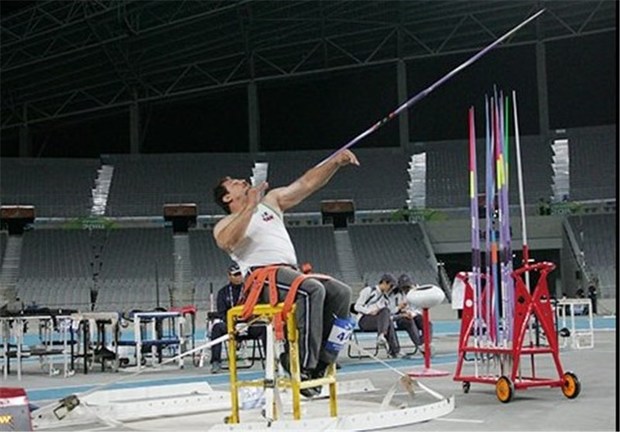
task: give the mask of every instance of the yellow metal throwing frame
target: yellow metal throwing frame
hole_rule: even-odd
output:
[[[265,378],[256,380],[238,380],[236,355],[229,355],[230,388],[232,408],[231,415],[225,419],[227,423],[239,423],[239,390],[243,387],[260,387],[277,392],[282,388],[290,388],[292,393],[293,418],[297,420],[301,419],[301,403],[300,390],[306,388],[329,385],[329,406],[330,416],[337,417],[336,370],[334,363],[328,367],[325,377],[305,381],[301,381],[299,358],[298,333],[295,321],[295,305],[286,318],[286,331],[285,336],[289,344],[291,377],[277,377],[277,361],[265,363]],[[244,306],[235,306],[227,311],[228,353],[236,353],[236,325],[240,320]],[[254,307],[252,320],[265,322],[269,323],[268,330],[273,328],[274,318],[283,310],[283,302],[273,306],[266,304],[258,304]],[[273,420],[277,420],[281,413],[277,409],[276,398],[273,398]],[[268,335],[268,345],[265,350],[275,352],[275,343],[269,344],[269,340],[275,340]],[[269,376],[277,378],[270,380]],[[270,372],[269,368],[273,368]]]

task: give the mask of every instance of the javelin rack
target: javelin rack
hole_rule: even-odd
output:
[[[512,339],[499,347],[497,340],[493,341],[475,319],[479,315],[475,312],[474,291],[467,277],[461,274],[457,275],[465,284],[465,292],[458,351],[457,365],[453,380],[462,382],[464,394],[469,392],[471,383],[495,384],[497,398],[504,403],[510,402],[516,389],[526,389],[532,387],[560,387],[564,396],[570,399],[576,398],[580,391],[580,382],[573,372],[564,372],[559,356],[559,344],[554,322],[555,314],[552,306],[547,283],[547,276],[556,267],[551,261],[527,264],[511,273],[515,283],[515,301]],[[537,376],[534,358],[541,355],[551,355],[557,374],[557,378],[545,378]],[[547,344],[534,343],[531,334],[533,317],[537,320],[545,338],[539,338]],[[522,277],[531,272],[538,272],[538,282],[531,294]],[[524,375],[521,370],[521,356],[531,356],[531,375]],[[467,353],[473,353],[472,366],[474,370],[472,374],[463,374],[463,368]],[[492,288],[491,284],[487,282],[486,287]]]

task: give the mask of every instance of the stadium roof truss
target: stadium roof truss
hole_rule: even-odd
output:
[[[542,7],[548,9],[535,24],[525,27],[508,40],[504,45],[518,45],[616,30],[616,1],[591,1],[489,0],[477,1],[405,0],[395,1],[314,0],[278,1],[229,0],[221,1],[96,0],[55,1],[34,1],[29,7],[2,17],[0,53],[2,129],[112,109],[123,109],[133,103],[166,101],[244,85],[252,81],[272,80],[354,68],[480,49]]]

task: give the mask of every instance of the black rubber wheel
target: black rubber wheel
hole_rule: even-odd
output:
[[[580,394],[581,386],[580,381],[574,373],[570,372],[565,372],[563,376],[562,391],[565,397],[572,399],[576,398]]]

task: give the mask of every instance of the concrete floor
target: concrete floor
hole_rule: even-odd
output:
[[[559,388],[533,388],[516,390],[512,401],[505,404],[499,402],[495,394],[495,385],[472,383],[469,393],[463,393],[462,383],[453,380],[456,363],[457,336],[458,322],[436,322],[435,342],[436,353],[431,362],[431,368],[448,372],[449,376],[419,379],[423,384],[445,396],[455,395],[455,409],[448,415],[422,423],[384,430],[454,431],[528,430],[532,431],[571,430],[611,431],[618,430],[617,415],[617,338],[615,317],[595,318],[594,349],[575,349],[567,347],[561,350],[561,360],[564,371],[574,371],[581,384],[581,393],[576,399],[567,399]],[[80,372],[69,378],[45,375],[35,364],[24,364],[25,372],[20,382],[12,373],[1,386],[26,388],[31,404],[42,406],[68,395],[81,393],[102,384],[114,382],[109,388],[128,388],[161,386],[180,383],[207,382],[216,391],[229,391],[229,377],[227,373],[210,374],[208,367],[200,368],[189,365],[182,369],[167,367],[162,371],[147,370],[138,375],[127,372],[93,372],[86,375]],[[344,352],[338,360],[342,367],[338,372],[339,381],[368,378],[378,390],[366,393],[340,396],[341,413],[349,407],[376,408],[390,387],[404,374],[423,370],[424,362],[420,354],[407,359],[387,360],[385,353],[381,352],[378,361],[371,359],[349,359]],[[159,418],[112,425],[94,424],[72,430],[185,430],[208,429],[204,418],[193,416],[166,416]],[[536,376],[555,379],[559,376],[549,356],[535,356]],[[405,390],[399,390],[390,404],[395,407],[411,401]],[[262,368],[257,366],[241,373],[245,379],[260,377]],[[521,361],[524,369],[530,370],[530,356],[524,356]],[[464,368],[471,368],[471,362],[464,362]],[[217,422],[223,421],[220,414]]]

